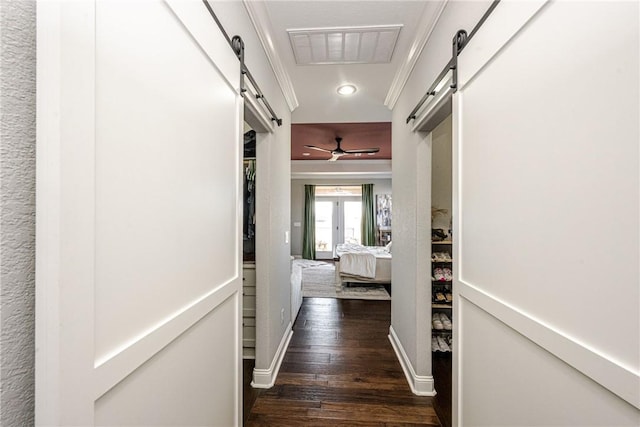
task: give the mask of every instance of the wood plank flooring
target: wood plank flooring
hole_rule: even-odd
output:
[[[433,403],[434,407],[443,427],[452,427],[452,360],[451,353],[433,353],[432,362],[432,370],[434,379],[435,387],[437,394],[434,399]]]
[[[245,426],[440,426],[431,397],[419,397],[412,394],[387,336],[390,323],[390,301],[345,300],[322,298],[306,298],[294,326],[294,334],[282,364],[276,384],[271,389],[260,392],[246,419]]]

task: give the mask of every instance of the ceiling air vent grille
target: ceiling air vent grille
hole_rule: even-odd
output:
[[[311,29],[293,29],[287,30],[297,65],[386,63],[390,62],[397,40],[402,25],[387,25],[389,26],[359,27],[319,28]]]

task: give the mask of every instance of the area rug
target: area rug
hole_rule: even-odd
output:
[[[333,264],[326,263],[302,269],[302,287],[303,297],[315,297],[349,299],[384,300],[390,300],[391,298],[384,286],[377,284],[369,284],[362,286],[342,286],[341,292],[336,290],[335,277],[335,268]]]

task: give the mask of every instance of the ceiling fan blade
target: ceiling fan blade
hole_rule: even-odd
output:
[[[345,153],[351,154],[358,153],[374,153],[379,152],[380,149],[378,148],[367,148],[365,149],[359,149],[349,150],[345,150]]]
[[[333,151],[322,148],[310,145],[305,145],[305,147],[311,149],[320,151],[330,153]]]

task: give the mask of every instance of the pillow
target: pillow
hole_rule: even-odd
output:
[[[385,248],[390,254],[392,251],[392,241],[390,241],[385,247]]]

